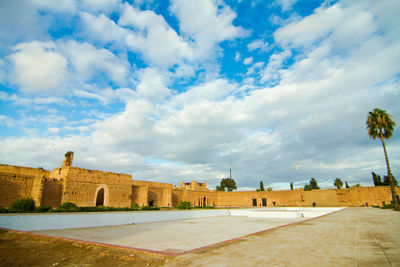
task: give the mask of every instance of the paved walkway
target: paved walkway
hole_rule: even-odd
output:
[[[342,211],[320,218],[266,232],[255,236],[251,236],[225,245],[187,254],[174,258],[170,266],[285,266],[400,266],[400,212],[371,208],[349,208]],[[189,237],[196,240],[197,236]]]

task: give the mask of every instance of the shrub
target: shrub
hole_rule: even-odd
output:
[[[59,205],[59,208],[64,209],[70,209],[77,208],[79,207],[75,204],[71,202],[67,202],[63,203],[60,207]]]
[[[140,208],[138,204],[137,203],[133,203],[135,204],[132,204],[131,209],[134,210],[139,210]]]
[[[213,209],[216,207],[212,206],[196,206],[193,208],[198,209]]]
[[[9,211],[14,212],[26,212],[33,211],[35,208],[35,201],[31,198],[17,198],[10,206]]]
[[[160,208],[158,207],[144,206],[140,208],[142,209],[140,210],[160,210]]]
[[[191,202],[187,201],[184,201],[180,202],[180,203],[178,207],[180,209],[192,209]]]
[[[40,206],[36,208],[35,211],[38,212],[47,212],[53,208],[50,206]]]

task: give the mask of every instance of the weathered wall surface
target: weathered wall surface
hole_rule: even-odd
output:
[[[270,191],[256,192],[252,191],[240,192],[215,192],[217,200],[216,206],[221,207],[249,207],[253,206],[253,199],[256,199],[257,206],[262,206],[262,198],[266,199],[267,206],[313,206],[313,202],[318,206],[368,206],[376,205],[381,206],[390,203],[392,198],[390,188],[389,186],[380,186],[378,187],[361,187],[345,189],[337,189],[315,190],[308,191],[298,190],[276,191]],[[400,190],[398,186],[395,191],[399,194]],[[191,199],[192,204],[196,199]]]
[[[0,172],[6,173],[10,173],[20,175],[30,176],[39,177],[43,177],[48,178],[49,176],[49,171],[45,170],[41,168],[33,168],[20,166],[16,166],[10,165],[0,164]]]
[[[31,197],[32,188],[35,177],[27,175],[15,174],[0,172],[0,207],[8,207],[14,200],[18,198],[22,198]]]
[[[123,207],[127,207],[131,205],[132,183],[132,179],[130,175],[99,171],[97,170],[90,170],[74,167],[65,167],[62,169],[67,169],[65,178],[63,178],[63,188],[64,190],[62,198],[62,203],[71,202],[79,206],[96,206],[96,200],[99,189],[103,188],[104,192],[104,206]]]
[[[19,198],[23,198],[32,197],[35,201],[37,206],[41,204],[42,192],[43,181],[49,176],[49,172],[41,168],[33,168],[0,164],[0,206],[4,207],[8,207],[15,199]]]
[[[55,179],[46,179],[44,182],[42,193],[41,204],[42,206],[46,206],[57,207],[61,205],[63,203],[61,203],[63,192],[63,183]]]
[[[367,206],[389,204],[391,200],[390,186],[370,187],[363,187],[344,189],[332,189],[307,191],[299,190],[275,191],[245,191],[226,192],[212,191],[206,188],[204,183],[193,181],[189,183],[182,183],[181,186],[172,188],[171,184],[146,181],[133,181],[131,175],[91,170],[69,166],[57,168],[50,172],[42,169],[7,165],[0,164],[0,206],[7,207],[18,197],[32,197],[35,201],[37,206],[41,205],[56,207],[65,202],[72,202],[79,206],[90,206],[101,205],[117,207],[128,207],[135,203],[141,206],[152,206],[165,207],[178,206],[181,201],[189,201],[195,206],[238,207],[269,206],[310,206],[314,203],[318,206]],[[400,190],[397,186],[397,196]]]

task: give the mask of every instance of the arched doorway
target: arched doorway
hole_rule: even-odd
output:
[[[158,205],[158,196],[156,192],[152,191],[149,190],[148,193],[148,206],[153,207],[157,207]]]
[[[102,205],[104,206],[108,206],[110,205],[109,200],[109,189],[107,185],[105,184],[99,184],[96,189],[94,193],[93,200],[93,204],[94,206],[98,206]]]
[[[98,191],[96,199],[96,206],[103,206],[104,204],[104,188],[102,188]]]

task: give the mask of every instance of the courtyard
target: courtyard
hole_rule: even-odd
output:
[[[158,222],[139,225],[142,236],[133,241],[130,235],[135,234],[130,225],[97,228],[98,232],[86,228],[86,242],[74,240],[83,237],[82,233],[83,229],[68,229],[61,236],[71,239],[49,237],[50,232],[40,231],[40,235],[2,230],[0,237],[0,259],[2,264],[27,265],[36,265],[83,266],[107,265],[109,261],[119,266],[134,264],[142,265],[199,266],[253,266],[257,265],[286,266],[400,266],[400,212],[371,208],[348,208],[325,216],[313,219],[297,218],[280,227],[275,225],[282,225],[281,219],[270,219],[270,228],[262,218],[230,217],[232,221],[225,221],[226,217],[202,218],[168,222]],[[110,239],[114,239],[115,245],[104,245],[105,240],[110,243]],[[223,233],[236,231],[236,235],[228,236]],[[125,232],[118,231],[118,227],[126,228]],[[142,251],[139,244],[147,244]],[[146,240],[146,232],[148,237],[153,236],[153,239]],[[203,232],[212,230],[208,236]],[[129,249],[134,246],[140,249]],[[162,254],[153,251],[167,252]]]

